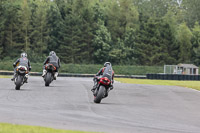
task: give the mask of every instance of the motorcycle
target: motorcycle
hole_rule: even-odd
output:
[[[94,102],[96,103],[100,103],[102,99],[107,97],[108,95],[109,90],[110,92],[111,81],[106,77],[102,77],[97,79],[98,83],[97,81],[97,86],[95,90],[94,91]]]
[[[18,66],[16,70],[16,78],[15,76],[14,82],[16,86],[15,88],[16,90],[20,90],[20,88],[25,82],[26,84],[26,82],[28,78],[28,72],[27,67],[23,66]]]
[[[49,86],[52,81],[54,80],[54,76],[56,69],[56,68],[53,64],[49,64],[45,66],[45,70],[47,71],[44,77],[45,85],[45,86]]]

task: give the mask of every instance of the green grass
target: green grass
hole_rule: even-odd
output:
[[[0,78],[11,78],[11,76],[8,76],[0,75]]]
[[[0,133],[93,133],[91,132],[76,131],[66,130],[61,130],[50,128],[41,127],[37,126],[30,126],[18,125],[12,124],[0,123]]]
[[[123,83],[139,84],[146,84],[157,85],[161,85],[176,86],[185,87],[194,89],[199,90],[200,90],[200,81],[183,81],[167,80],[157,80],[141,79],[136,79],[120,78],[115,78],[115,80]]]

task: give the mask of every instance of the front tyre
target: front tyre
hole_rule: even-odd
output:
[[[96,97],[94,99],[95,104],[96,103],[100,103],[105,93],[105,89],[106,90],[104,86],[100,86]]]
[[[49,86],[49,85],[51,82],[51,78],[52,74],[48,72],[47,73],[45,79],[45,86]]]
[[[15,83],[16,85],[15,89],[17,90],[21,90],[20,89],[22,82],[22,77],[20,75],[15,78],[17,78]]]

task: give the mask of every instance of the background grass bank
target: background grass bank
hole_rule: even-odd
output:
[[[113,65],[113,69],[117,75],[145,75],[149,73],[163,73],[163,67],[161,66],[134,66],[130,65],[123,66],[117,65]],[[104,64],[99,65],[95,64],[61,64],[61,67],[59,71],[62,73],[70,73],[87,74],[96,74],[103,65]],[[0,61],[0,70],[4,70],[13,71],[13,66],[12,66],[14,61]],[[33,72],[42,72],[43,63],[32,63],[31,61],[32,71]]]
[[[158,85],[162,85],[177,86],[191,88],[193,89],[200,90],[200,81],[183,81],[167,80],[156,80],[140,79],[136,79],[120,78],[115,78],[115,80],[120,82],[123,83],[139,84],[145,84]]]
[[[36,126],[30,126],[18,125],[12,124],[0,123],[0,133],[93,133],[91,132],[76,131],[66,130],[59,130],[51,128],[40,127]]]
[[[0,75],[0,78],[11,78],[13,76],[8,76]]]

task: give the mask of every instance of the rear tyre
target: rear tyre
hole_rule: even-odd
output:
[[[51,78],[52,74],[48,72],[47,73],[45,79],[45,86],[49,86],[49,85],[51,82]]]
[[[100,86],[99,90],[98,91],[97,95],[94,99],[95,104],[96,103],[100,103],[104,95],[105,91],[105,87],[104,86]]]
[[[18,78],[16,80],[16,84],[15,82],[16,86],[15,88],[16,90],[20,90],[20,89],[22,82],[22,77],[20,76],[15,77]]]

